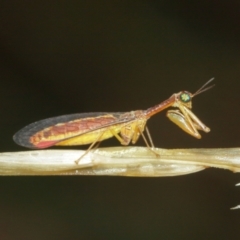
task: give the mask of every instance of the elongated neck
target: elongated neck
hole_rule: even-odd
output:
[[[171,97],[157,105],[153,107],[149,108],[143,112],[145,113],[145,114],[148,118],[158,113],[171,106],[175,103],[176,97],[175,99],[175,95],[174,93]]]

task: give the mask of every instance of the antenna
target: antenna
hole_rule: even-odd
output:
[[[215,79],[213,78],[212,78],[206,82],[202,87],[195,92],[192,96],[193,97],[197,95],[210,89],[216,85],[214,84],[206,88],[203,87],[205,87]]]

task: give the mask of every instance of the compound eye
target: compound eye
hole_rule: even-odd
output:
[[[190,102],[191,101],[191,97],[190,93],[186,92],[184,92],[180,94],[180,100],[185,103]]]

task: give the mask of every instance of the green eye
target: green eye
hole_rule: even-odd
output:
[[[180,100],[185,103],[189,102],[190,100],[191,102],[191,96],[187,93],[182,93],[180,96]]]

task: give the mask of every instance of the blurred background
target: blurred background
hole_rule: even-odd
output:
[[[239,102],[240,70],[240,1],[213,0],[193,1],[126,1],[73,1],[0,1],[0,152],[28,150],[15,144],[12,139],[14,133],[29,123],[46,118],[73,113],[90,112],[122,112],[148,108],[168,98],[174,93],[184,90],[194,92],[211,78],[215,77],[216,87],[193,99],[193,111],[211,130],[209,134],[202,133],[202,140],[197,140],[184,132],[169,121],[163,112],[151,118],[147,123],[156,146],[164,148],[227,148],[240,146],[239,128],[240,116]],[[232,211],[229,208],[240,204],[240,190],[234,186],[240,179],[240,175],[220,169],[207,169],[198,173],[184,176],[160,178],[84,177],[0,177],[0,239],[184,239],[237,239],[240,232],[240,210]],[[116,138],[102,142],[101,147],[120,145]],[[145,146],[141,139],[137,144]]]

